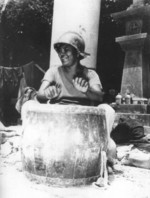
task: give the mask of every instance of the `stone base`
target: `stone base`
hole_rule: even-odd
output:
[[[120,112],[116,113],[115,123],[116,122],[117,123],[118,122],[120,118],[131,118],[131,119],[139,121],[142,125],[146,127],[147,129],[148,130],[150,126],[150,114],[142,114],[128,113],[121,113]]]
[[[123,104],[119,105],[113,104],[115,105],[111,105],[115,110],[116,112],[123,113],[128,113],[143,114],[149,114],[150,112],[150,105],[142,104],[144,105],[140,104],[135,105],[133,104]]]

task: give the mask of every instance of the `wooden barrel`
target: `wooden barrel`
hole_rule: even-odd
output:
[[[28,177],[33,180],[37,180],[38,182],[47,183],[51,185],[65,186],[87,184],[96,180],[99,176],[101,167],[100,166],[100,154],[102,150],[105,151],[107,146],[106,123],[105,112],[97,107],[91,107],[75,105],[61,105],[39,104],[33,101],[29,101],[24,104],[22,111],[22,117],[24,130],[22,137],[22,157],[23,169]]]

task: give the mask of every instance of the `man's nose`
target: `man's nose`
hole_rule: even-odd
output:
[[[64,56],[66,54],[65,49],[61,49],[59,53],[61,55],[59,56]]]

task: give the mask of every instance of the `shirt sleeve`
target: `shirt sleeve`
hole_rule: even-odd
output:
[[[42,80],[42,81],[46,81],[50,82],[55,81],[56,69],[57,68],[51,67],[53,68],[49,68],[46,72]]]
[[[93,70],[89,69],[88,72],[89,84],[92,88],[93,85],[100,85],[101,89],[102,87],[102,85],[99,77],[97,73]]]

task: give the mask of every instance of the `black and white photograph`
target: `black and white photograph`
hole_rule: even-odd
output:
[[[150,0],[0,0],[0,198],[150,198]]]

